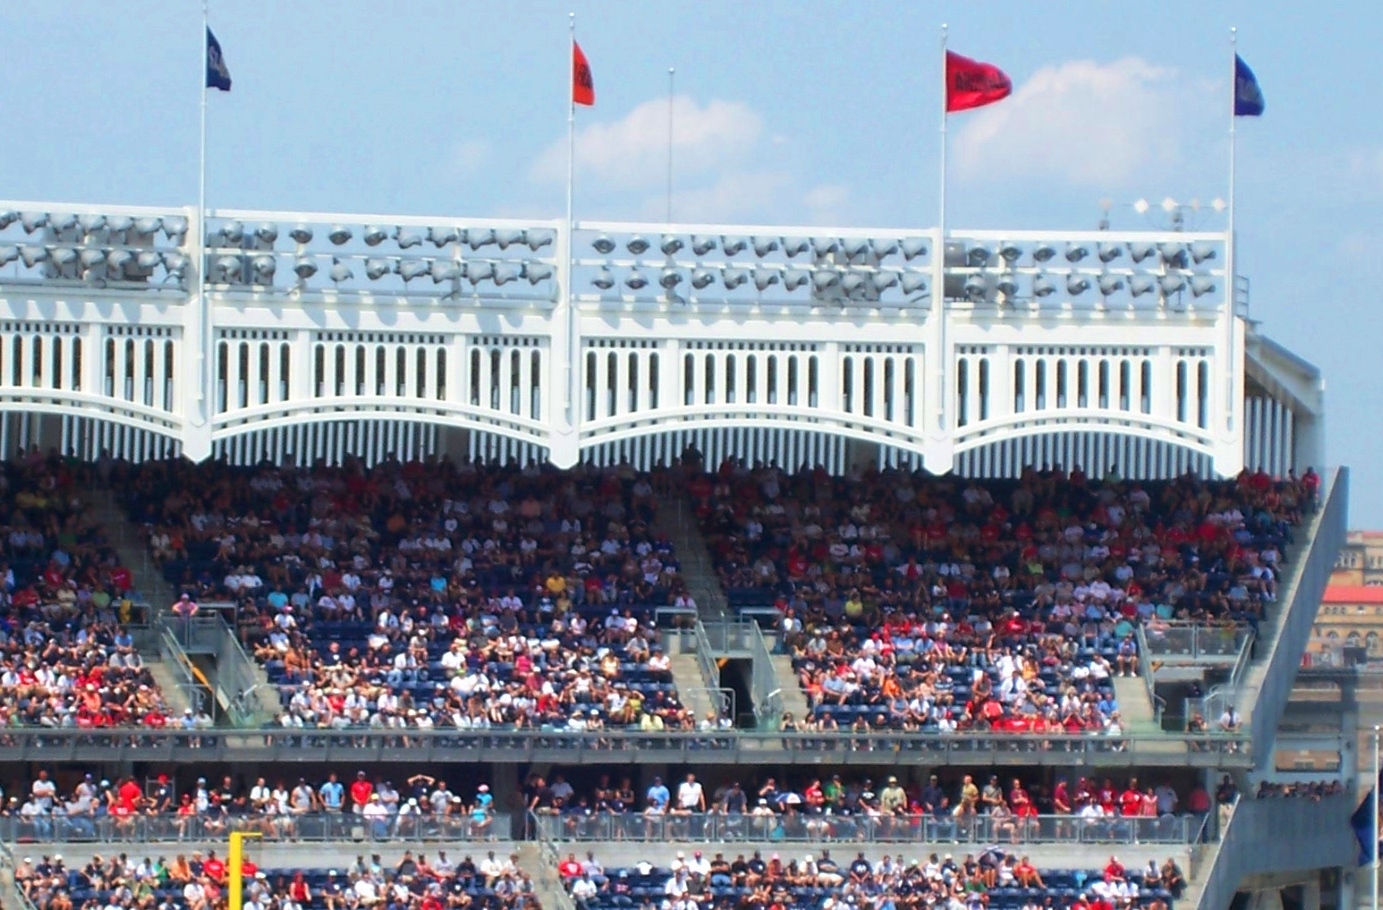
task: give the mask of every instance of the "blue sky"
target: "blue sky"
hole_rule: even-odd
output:
[[[1109,198],[1116,228],[1148,224],[1129,207],[1138,198],[1210,201],[1227,193],[1228,29],[1239,26],[1239,50],[1257,72],[1269,105],[1264,119],[1239,122],[1239,269],[1251,279],[1253,313],[1269,334],[1324,368],[1329,396],[1328,461],[1354,467],[1352,525],[1383,527],[1383,386],[1377,380],[1383,325],[1372,265],[1383,242],[1383,102],[1376,90],[1377,22],[1363,3],[1197,2],[1059,4],[696,0],[481,3],[433,0],[218,0],[211,19],[236,82],[233,93],[210,97],[209,205],[310,211],[557,216],[562,211],[569,10],[594,70],[599,105],[579,112],[577,217],[663,218],[667,68],[676,67],[675,218],[836,225],[932,226],[936,220],[939,26],[948,22],[952,49],[999,64],[1014,78],[1015,97],[1001,106],[952,117],[948,211],[951,226],[1091,228]],[[118,5],[62,0],[0,4],[1,198],[169,205],[195,203],[201,8],[195,0],[129,0]]]

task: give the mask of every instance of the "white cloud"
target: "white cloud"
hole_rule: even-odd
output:
[[[618,121],[592,124],[577,130],[574,162],[579,175],[592,176],[609,188],[636,189],[659,185],[665,180],[668,142],[668,108],[666,98],[643,102]],[[760,142],[763,126],[761,117],[741,101],[712,100],[701,106],[691,97],[677,96],[673,102],[673,153],[675,173],[680,177],[699,175],[737,163]],[[565,180],[567,147],[565,138],[547,148],[532,168],[533,178],[553,182]]]
[[[1037,70],[1009,99],[970,114],[962,114],[951,157],[956,174],[970,181],[1060,179],[1074,186],[1104,188],[1128,185],[1136,179],[1169,172],[1185,160],[1188,137],[1212,119],[1216,83],[1195,83],[1169,68],[1156,66],[1138,58],[1128,58],[1105,64],[1089,61],[1073,61]]]

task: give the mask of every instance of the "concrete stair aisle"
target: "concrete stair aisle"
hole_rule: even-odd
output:
[[[1112,680],[1115,696],[1123,722],[1123,727],[1126,732],[1140,734],[1161,732],[1157,722],[1155,708],[1148,693],[1146,684],[1141,677],[1124,677],[1115,675]]]
[[[713,681],[706,680],[695,652],[670,654],[670,669],[680,700],[691,711],[698,722],[717,709],[709,691]]]
[[[799,722],[808,715],[810,709],[797,677],[793,669],[791,657],[785,654],[773,654],[772,661],[778,687],[781,691],[780,696],[782,707],[785,714],[790,714]]]
[[[91,517],[105,529],[106,536],[124,566],[129,569],[133,577],[133,592],[138,600],[145,601],[151,611],[156,612],[167,608],[177,596],[154,564],[147,545],[147,533],[144,528],[128,519],[112,491],[108,489],[89,490],[85,497]],[[140,653],[164,696],[165,703],[176,715],[188,708],[194,708],[190,694],[184,686],[178,672],[164,661],[156,640],[150,638],[140,642]]]
[[[680,491],[674,491],[662,499],[653,526],[656,532],[666,535],[673,547],[685,584],[696,602],[700,618],[711,620],[726,618],[729,612],[728,601],[720,585],[711,555],[698,526],[690,500]]]
[[[552,848],[556,845],[546,846],[536,841],[524,841],[515,845],[518,868],[529,875],[533,883],[538,905],[546,910],[574,910],[574,902],[564,887],[557,872],[558,857]]]

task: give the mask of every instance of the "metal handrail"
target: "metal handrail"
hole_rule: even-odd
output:
[[[348,840],[411,842],[489,842],[508,838],[512,829],[508,814],[491,814],[480,825],[467,813],[441,816],[392,814],[377,819],[350,812],[338,813],[313,812],[296,815],[270,816],[263,815],[223,816],[136,815],[124,820],[107,815],[76,816],[0,817],[0,843],[166,843],[222,840],[231,831],[255,831],[263,840],[326,843]]]
[[[539,761],[656,764],[717,763],[874,765],[893,762],[947,764],[1100,764],[1104,766],[1193,766],[1207,768],[1241,768],[1249,766],[1251,741],[1247,735],[1164,733],[1019,734],[967,732],[954,733],[818,732],[673,731],[654,733],[631,728],[581,732],[555,729],[501,730],[467,730],[293,729],[289,728],[185,730],[135,728],[92,730],[70,728],[0,727],[0,761],[274,762],[335,761],[357,764],[382,761],[481,761],[523,763]]]
[[[1193,816],[1084,818],[1076,816],[993,817],[980,815],[966,817],[913,814],[892,816],[805,814],[776,815],[728,814],[722,812],[661,814],[633,813],[577,816],[538,812],[532,819],[540,841],[568,843],[619,841],[663,843],[691,840],[718,843],[810,843],[839,840],[861,843],[954,843],[984,845],[995,843],[1028,844],[1194,844],[1202,834],[1203,818]]]

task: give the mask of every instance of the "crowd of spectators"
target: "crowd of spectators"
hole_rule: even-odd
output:
[[[691,772],[678,782],[655,777],[647,787],[636,791],[631,778],[601,775],[594,788],[578,790],[559,773],[549,781],[540,775],[531,776],[524,786],[525,807],[551,828],[552,836],[569,839],[658,840],[708,837],[728,841],[742,840],[1021,842],[1043,840],[1131,841],[1196,841],[1207,835],[1206,822],[1213,804],[1209,793],[1196,783],[1177,788],[1167,779],[1153,783],[1132,777],[1121,780],[1058,776],[1050,784],[1014,776],[955,774],[943,781],[937,773],[901,782],[898,777],[842,779],[840,774],[788,778],[770,775],[744,784],[735,779],[710,787]]]
[[[172,717],[159,689],[138,653],[126,625],[134,618],[130,596],[132,578],[89,515],[81,493],[92,481],[92,468],[35,450],[0,464],[0,726],[90,729],[123,726],[193,726],[194,716]]]
[[[1338,780],[1324,780],[1305,782],[1273,782],[1264,780],[1259,783],[1254,796],[1259,799],[1278,798],[1302,798],[1318,801],[1325,798],[1343,795],[1347,792],[1342,782]]]
[[[1025,471],[1019,480],[982,482],[897,471],[856,470],[837,478],[820,469],[791,472],[729,460],[713,473],[694,474],[686,484],[732,604],[776,607],[778,628],[811,706],[811,717],[794,719],[796,729],[1119,733],[1122,727],[1111,679],[1140,672],[1135,630],[1141,623],[1154,638],[1175,621],[1256,625],[1275,598],[1284,548],[1320,484],[1316,474],[1278,479],[1251,470],[1230,481],[1211,481],[1188,475],[1166,483],[1124,481],[1116,471],[1097,481],[1076,470]]]
[[[165,575],[195,598],[227,598],[237,602],[250,644],[282,691],[281,725],[296,728],[514,729],[695,729],[697,722],[679,702],[654,619],[659,606],[690,605],[670,543],[653,528],[660,477],[635,473],[628,465],[567,471],[387,461],[371,469],[349,460],[341,468],[247,468],[167,462],[143,464],[125,479],[130,514],[150,527],[149,544]]]
[[[1150,910],[1167,910],[1186,890],[1185,874],[1172,859],[1130,870],[1114,855],[1099,869],[1039,869],[1027,856],[992,847],[959,858],[934,852],[922,860],[887,855],[873,862],[861,851],[853,859],[834,859],[828,850],[798,858],[772,853],[766,858],[758,851],[729,859],[722,851],[709,858],[698,851],[690,858],[680,850],[669,865],[656,867],[646,861],[630,868],[606,869],[592,853],[582,862],[571,854],[559,864],[559,871],[579,910],[786,910],[791,907],[810,907],[819,910],[899,910],[936,906],[948,910],[1024,910],[1037,907],[1106,910],[1140,907]]]
[[[500,809],[487,783],[453,790],[445,780],[421,772],[396,783],[390,777],[359,770],[347,781],[332,773],[316,780],[282,774],[242,781],[228,775],[216,781],[200,777],[180,785],[166,773],[142,781],[132,778],[109,780],[87,772],[71,787],[60,787],[44,769],[27,785],[15,783],[0,809],[0,839],[13,842],[222,840],[231,831],[253,832],[268,840],[397,839],[438,839],[468,841],[507,839],[513,832],[495,825]]]
[[[407,850],[396,864],[384,864],[378,854],[358,857],[342,869],[262,868],[251,860],[242,860],[243,910],[540,910],[530,875],[516,865],[516,857],[497,858],[492,851],[478,863],[469,855],[456,862],[440,849],[433,858]],[[88,864],[67,866],[62,856],[24,857],[15,870],[15,882],[33,905],[44,910],[210,910],[226,906],[228,863],[213,851],[135,859],[123,854],[105,858],[96,855]]]

